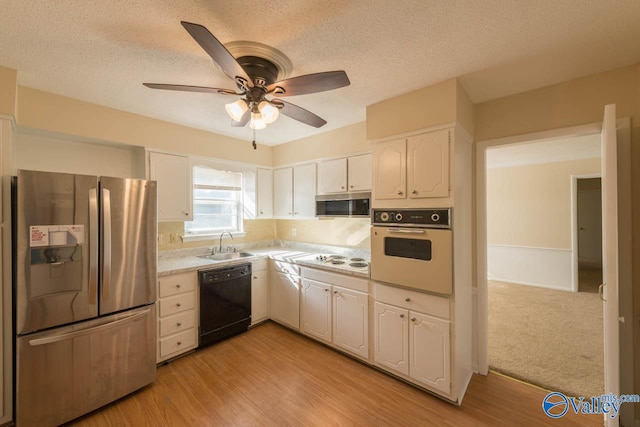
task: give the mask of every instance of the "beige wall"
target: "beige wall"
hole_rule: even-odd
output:
[[[374,140],[430,127],[439,124],[456,122],[456,108],[458,83],[456,79],[451,79],[446,81],[421,89],[376,103],[367,107],[367,140]]]
[[[0,114],[11,116],[15,114],[17,83],[17,71],[12,69],[0,66]]]
[[[487,243],[491,245],[499,245],[562,249],[572,249],[571,232],[571,175],[600,173],[600,158],[487,169]]]
[[[311,220],[276,220],[276,233],[277,239],[282,240],[353,247],[369,249],[370,245],[370,220],[367,218],[363,219],[349,218],[335,218],[331,219]],[[296,235],[293,236],[292,229],[296,229]]]
[[[135,146],[152,148],[220,159],[268,166],[272,165],[272,149],[268,146],[260,145],[254,151],[250,142],[142,116],[30,88],[18,86],[18,126],[61,134],[71,135],[89,140],[93,139]]]
[[[159,243],[158,250],[161,251],[219,245],[219,239],[189,242],[182,242],[181,236],[184,234],[184,222],[160,222],[158,226]],[[275,220],[269,219],[261,219],[257,220],[244,220],[243,225],[246,236],[242,237],[235,237],[231,240],[224,240],[223,245],[232,245],[237,244],[272,240],[276,238],[275,227]]]
[[[127,178],[145,178],[144,148],[121,145],[109,145],[80,141],[71,141],[67,139],[33,134],[19,133],[14,140],[16,168],[20,169],[107,176]]]
[[[323,158],[344,156],[365,151],[370,151],[371,147],[367,141],[366,132],[366,126],[365,122],[358,123],[310,137],[305,138],[273,147],[273,165],[274,167]]]

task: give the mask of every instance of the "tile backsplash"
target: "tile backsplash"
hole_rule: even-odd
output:
[[[332,218],[316,220],[284,220],[266,219],[244,220],[245,237],[234,237],[233,241],[224,240],[226,245],[241,244],[264,241],[277,240],[328,245],[357,248],[368,250],[370,246],[370,220],[366,218]],[[217,239],[187,242],[181,241],[184,233],[184,222],[159,222],[158,227],[158,250],[162,251],[218,245]]]

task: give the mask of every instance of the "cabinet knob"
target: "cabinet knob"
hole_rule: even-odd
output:
[[[183,343],[180,341],[178,341],[177,344],[179,346]]]
[[[398,191],[397,193],[398,195],[402,195],[404,193],[402,191]]]
[[[409,297],[405,298],[406,303],[407,302],[410,302],[412,300],[410,299],[412,298]]]
[[[185,212],[185,216],[188,216],[190,214],[187,212]]]
[[[333,291],[334,294],[338,294],[338,291],[336,290]]]
[[[300,213],[298,212],[294,212],[294,215],[298,215]]]
[[[325,287],[324,292],[329,292],[329,290],[330,289],[326,288]]]
[[[354,188],[353,184],[352,186],[351,184],[350,188]]]
[[[288,211],[288,215],[291,215],[293,213],[289,212]]]
[[[341,189],[344,189],[346,187],[342,186],[341,185]]]
[[[176,284],[176,288],[180,289],[179,288],[182,286],[180,284]]]
[[[260,214],[263,214],[263,211],[260,211]]]
[[[177,303],[177,305],[176,303],[177,307],[181,307],[181,303]]]
[[[412,193],[413,194],[418,194],[417,190],[413,190]]]
[[[257,280],[257,276],[252,276],[254,277],[252,278]]]
[[[400,318],[404,318],[406,316],[404,314],[400,314]]]
[[[181,322],[177,322],[177,327],[179,327],[183,324]]]
[[[411,321],[415,322],[417,320],[415,319],[417,318],[413,317],[412,316]]]

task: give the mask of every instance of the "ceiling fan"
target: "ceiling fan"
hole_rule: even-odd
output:
[[[264,128],[275,121],[280,113],[313,127],[319,128],[327,123],[324,119],[303,108],[275,97],[284,97],[316,93],[347,86],[351,83],[344,71],[332,71],[303,75],[276,81],[281,68],[272,60],[252,55],[234,57],[225,46],[202,25],[182,21],[181,23],[193,38],[220,67],[225,74],[236,82],[239,91],[229,89],[184,85],[152,83],[142,83],[147,87],[157,89],[211,93],[241,96],[237,101],[225,105],[225,109],[232,119],[232,126],[241,127],[249,123],[251,128],[255,130]]]

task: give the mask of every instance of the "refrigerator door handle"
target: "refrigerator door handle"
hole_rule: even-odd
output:
[[[109,329],[113,328],[123,323],[129,322],[137,318],[147,315],[150,311],[150,309],[145,310],[111,322],[97,326],[90,327],[81,330],[53,336],[29,340],[29,344],[32,346],[37,346],[49,344],[71,339]]]
[[[102,290],[102,300],[106,300],[109,298],[109,294],[111,274],[111,240],[112,236],[111,221],[111,197],[110,190],[102,187],[103,227],[103,233],[102,237],[103,247],[103,260],[102,283],[101,292]]]
[[[90,247],[89,252],[90,256],[89,265],[89,304],[93,305],[97,304],[97,293],[98,271],[98,254],[99,250],[98,233],[99,226],[98,221],[98,210],[97,189],[93,188],[89,190],[89,229]]]

